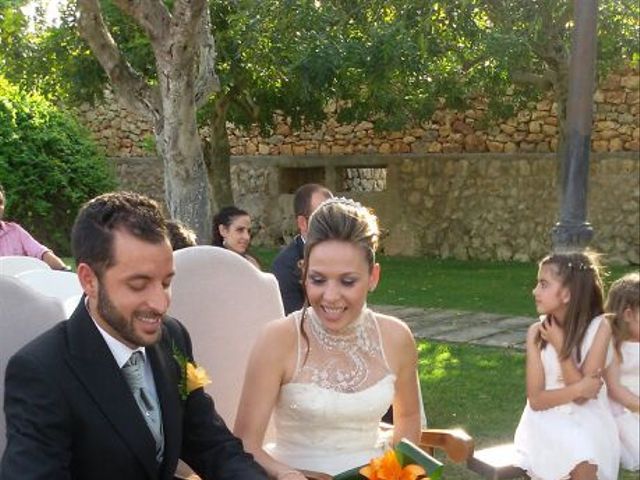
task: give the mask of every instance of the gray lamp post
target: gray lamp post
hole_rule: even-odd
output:
[[[595,84],[595,67],[597,36],[596,30],[597,20],[597,0],[574,0],[574,10],[575,26],[573,35],[572,50],[569,68],[569,88],[567,106],[567,123],[565,144],[562,160],[560,184],[560,220],[551,230],[554,251],[582,249],[588,245],[593,236],[593,229],[587,221],[587,194],[593,108],[593,96]]]

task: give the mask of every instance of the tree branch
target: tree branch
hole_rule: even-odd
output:
[[[116,44],[110,34],[103,19],[101,10],[98,0],[78,0],[77,4],[80,12],[78,23],[80,33],[87,42],[107,75],[119,100],[128,107],[149,118],[156,120],[160,117],[162,106],[157,89],[152,89],[122,56]]]
[[[515,83],[527,85],[533,85],[541,89],[545,90],[549,88],[553,87],[553,82],[551,77],[550,79],[550,73],[540,74],[535,74],[530,72],[526,72],[516,71],[511,74],[512,81]]]
[[[180,32],[180,35],[187,37],[191,35],[195,37],[201,18],[203,15],[208,17],[208,12],[206,8],[207,4],[206,0],[176,0],[173,11],[174,23]]]
[[[140,0],[136,1],[128,0],[114,0],[114,3],[125,13],[134,18],[147,34],[152,44],[156,40],[167,34],[171,20],[171,14],[162,1],[158,0]]]
[[[196,106],[199,108],[207,102],[209,96],[212,92],[220,90],[220,85],[218,77],[215,71],[216,50],[210,22],[210,18],[206,11],[201,16],[201,20],[199,23],[199,30],[200,42],[196,43],[199,45],[199,61],[197,65],[197,77],[195,83],[195,96]]]

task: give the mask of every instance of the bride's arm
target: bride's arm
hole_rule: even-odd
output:
[[[280,480],[304,480],[306,476],[291,467],[275,460],[263,448],[265,433],[281,387],[286,375],[288,364],[297,347],[295,325],[290,319],[281,319],[269,323],[264,327],[253,348],[248,363],[234,428],[234,433],[242,440],[245,450],[252,454],[260,465],[266,470],[270,477]]]
[[[393,439],[395,445],[404,437],[415,443],[419,442],[421,430],[421,424],[417,372],[417,349],[411,332],[405,324],[392,317],[382,317],[383,342],[387,359],[391,368],[396,375],[395,392],[393,403],[394,432]]]

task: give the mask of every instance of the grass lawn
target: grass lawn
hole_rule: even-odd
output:
[[[424,341],[418,342],[420,380],[429,428],[462,428],[473,437],[477,447],[481,448],[511,441],[525,403],[524,370],[525,366],[524,353],[514,350]],[[442,455],[436,455],[445,463],[444,478],[450,480],[482,478],[462,466],[446,462]]]
[[[525,403],[525,357],[523,352],[505,349],[425,341],[418,342],[420,380],[429,426],[436,428],[461,427],[473,436],[478,446],[488,446],[498,443],[510,441]]]
[[[381,266],[381,278],[378,288],[369,297],[370,304],[383,304],[479,311],[527,316],[536,316],[531,291],[534,286],[538,267],[534,263],[447,260],[418,257],[396,257],[380,256],[378,260]],[[259,259],[265,270],[269,269],[277,252],[273,249],[255,248],[254,252]],[[609,269],[610,273],[604,281],[608,282],[635,268],[617,266]]]

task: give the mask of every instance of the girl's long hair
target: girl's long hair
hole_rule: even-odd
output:
[[[603,305],[604,301],[600,262],[596,253],[589,251],[582,252],[562,253],[554,253],[545,257],[538,266],[552,266],[562,285],[569,289],[570,297],[564,321],[562,327],[564,331],[564,341],[558,356],[563,360],[568,358],[575,349],[577,358],[580,363],[582,354],[580,347],[587,330],[593,319],[604,312]],[[546,343],[538,333],[537,342],[541,348],[545,348]]]
[[[627,323],[624,318],[624,312],[628,308],[636,312],[640,307],[640,274],[636,272],[627,274],[614,282],[610,287],[605,306],[605,310],[607,314],[612,330],[612,334],[616,353],[619,359],[622,360],[621,346],[622,342],[629,339],[630,335]]]

